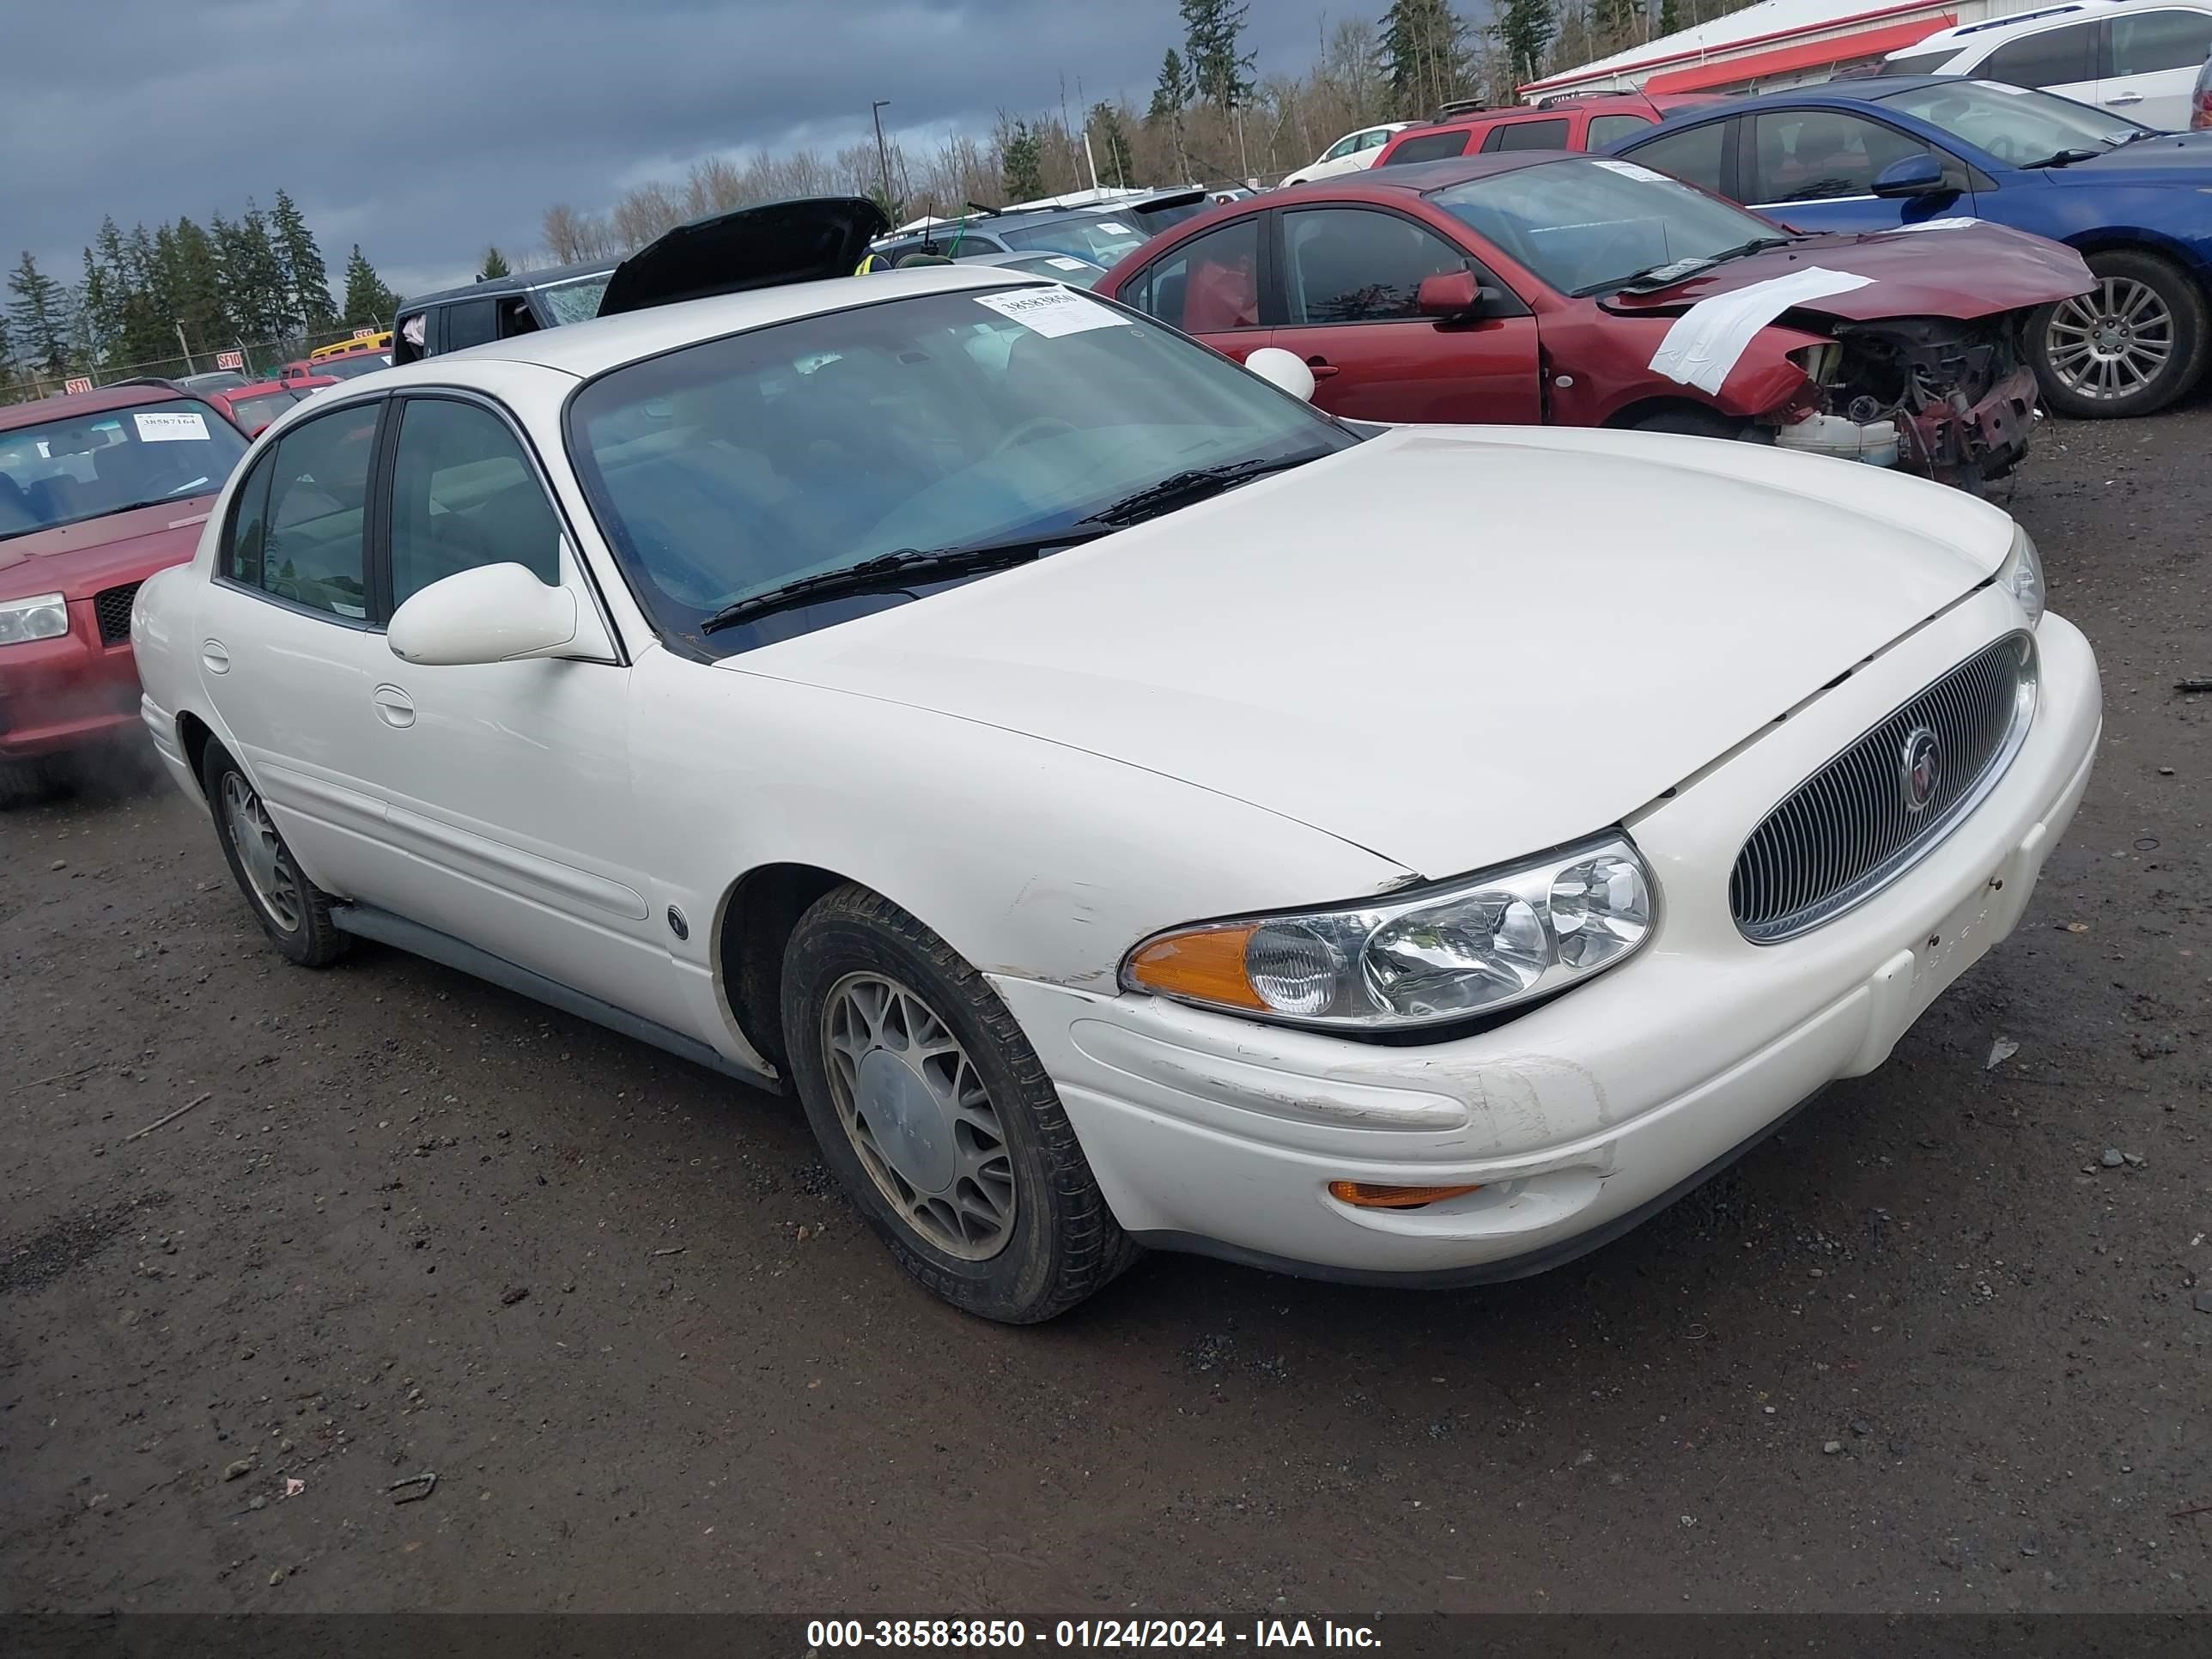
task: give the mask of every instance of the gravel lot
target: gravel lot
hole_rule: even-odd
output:
[[[162,782],[118,775],[0,821],[0,1606],[15,1610],[729,1609],[829,1613],[1363,1613],[1379,1609],[2203,1609],[2212,1605],[2212,933],[2207,927],[2212,702],[2172,686],[2212,672],[2212,404],[2142,422],[2046,427],[2013,505],[2043,545],[2057,607],[2086,626],[2104,661],[2108,724],[2098,775],[2020,931],[1929,1012],[1879,1073],[1844,1085],[1734,1170],[1625,1241],[1547,1278],[1451,1294],[1354,1291],[1157,1256],[1071,1317],[1024,1332],[969,1321],[911,1286],[830,1190],[796,1109],[430,964],[372,947],[325,975],[288,969],[254,931],[204,821]]]

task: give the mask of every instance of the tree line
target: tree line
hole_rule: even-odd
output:
[[[334,299],[321,248],[294,200],[281,188],[265,213],[251,198],[235,220],[216,213],[204,227],[190,218],[125,231],[106,217],[72,281],[43,271],[27,250],[6,278],[7,304],[0,314],[0,398],[41,395],[73,375],[102,380],[132,374],[175,374],[213,368],[216,353],[245,347],[252,368],[271,371],[283,356],[343,336],[355,326],[387,326],[398,301],[355,244],[344,265],[342,299]]]
[[[627,191],[603,213],[556,203],[542,216],[543,258],[559,264],[616,258],[687,219],[782,197],[830,193],[868,195],[896,222],[1073,191],[1098,184],[1141,185],[1279,179],[1347,131],[1382,121],[1424,118],[1444,103],[1470,98],[1508,104],[1518,85],[1739,9],[1751,0],[1497,0],[1494,15],[1479,27],[1446,0],[1392,0],[1379,18],[1342,18],[1321,35],[1307,73],[1261,76],[1243,42],[1249,0],[1181,0],[1182,38],[1168,44],[1150,99],[1139,107],[1123,97],[1086,101],[1079,81],[1071,106],[1065,85],[1057,109],[1000,115],[988,135],[958,135],[930,149],[869,141],[833,152],[760,153],[739,163],[718,155],[695,164],[682,180],[654,181]]]

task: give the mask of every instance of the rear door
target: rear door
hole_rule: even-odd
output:
[[[1418,309],[1418,289],[1426,276],[1472,270],[1480,283],[1506,292],[1468,253],[1426,225],[1384,209],[1335,205],[1278,211],[1280,312],[1271,343],[1298,355],[1316,374],[1316,404],[1342,417],[1378,422],[1536,423],[1541,417],[1535,319],[1526,313],[1462,323],[1425,316]]]
[[[2112,112],[2161,131],[2185,131],[2190,127],[2191,98],[2198,73],[2212,53],[2212,12],[2179,8],[2127,9],[2106,20],[2107,54],[2094,101]]]
[[[1272,340],[1271,331],[1261,318],[1263,213],[1254,212],[1178,243],[1119,289],[1118,298],[1240,362]]]
[[[1972,172],[1963,161],[1887,123],[1848,110],[1810,107],[1759,111],[1751,116],[1739,169],[1744,204],[1795,229],[1819,232],[1868,232],[1888,229],[1941,213],[1972,213]],[[1899,159],[1932,155],[1943,167],[1953,193],[1937,197],[1884,198],[1873,194],[1873,181]]]

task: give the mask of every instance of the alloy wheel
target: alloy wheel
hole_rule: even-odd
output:
[[[947,1024],[915,991],[885,975],[850,973],[832,986],[822,1013],[823,1045],[830,1092],[840,1123],[871,1178],[902,1218],[933,1247],[960,1260],[985,1261],[998,1254],[1012,1238],[1018,1203],[1011,1155],[1002,1125],[976,1067]]]
[[[252,785],[239,773],[228,772],[222,783],[222,808],[230,837],[254,898],[281,932],[296,933],[301,925],[302,908],[299,878],[273,825]]]
[[[2060,302],[2046,324],[2046,349],[2051,374],[2068,389],[2085,399],[2113,403],[2138,396],[2164,372],[2176,349],[2175,319],[2166,304],[2149,284],[2124,276],[2105,276],[2094,292]]]

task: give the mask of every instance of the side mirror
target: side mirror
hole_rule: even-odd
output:
[[[467,569],[427,586],[404,602],[389,622],[386,638],[391,652],[406,662],[428,665],[477,665],[562,654],[592,654],[588,643],[579,641],[579,606],[575,595],[566,587],[549,586],[520,563],[506,562]]]
[[[1934,155],[1923,153],[1903,157],[1889,165],[1876,176],[1871,186],[1872,193],[1878,198],[1911,198],[1935,195],[1949,191],[1942,164]]]
[[[1281,348],[1265,347],[1254,350],[1244,361],[1245,368],[1302,400],[1311,401],[1316,383],[1311,368],[1294,353]]]
[[[1422,280],[1417,291],[1416,307],[1422,314],[1448,320],[1464,319],[1489,316],[1504,298],[1498,289],[1480,284],[1473,271],[1462,270],[1431,276]]]

